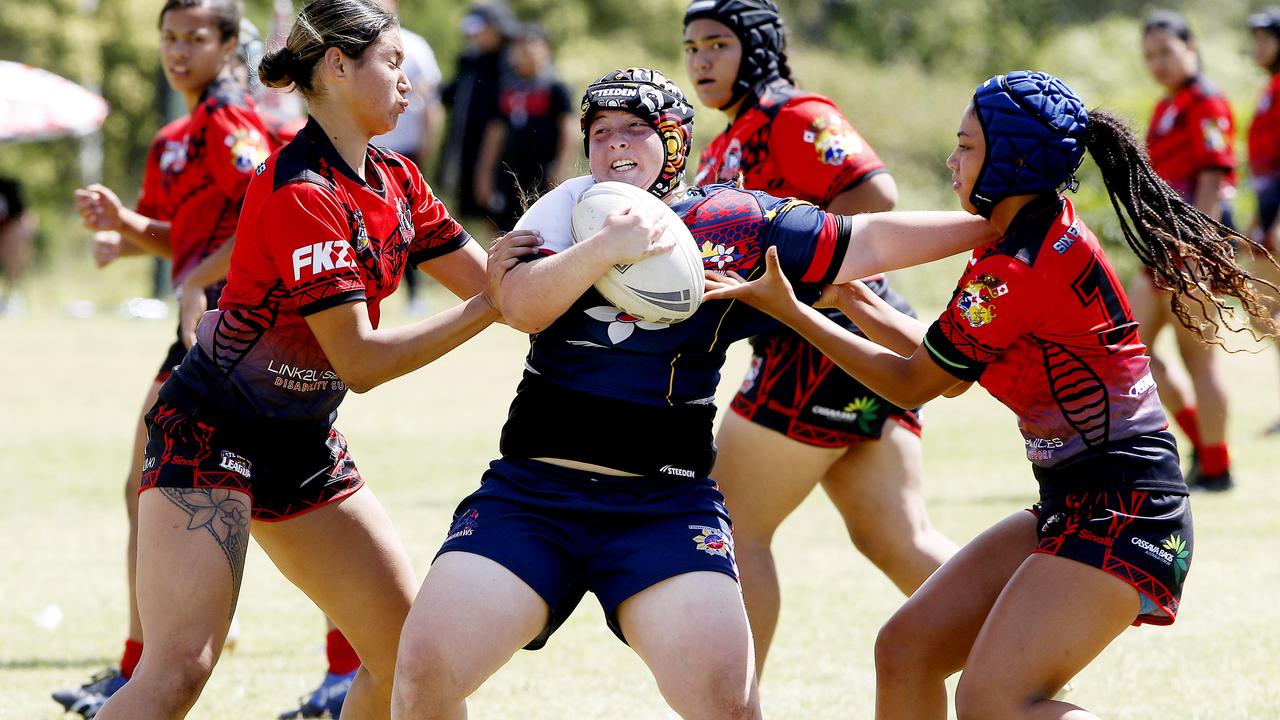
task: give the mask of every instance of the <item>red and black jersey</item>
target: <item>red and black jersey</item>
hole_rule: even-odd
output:
[[[745,188],[764,191],[779,197],[794,197],[825,207],[838,195],[886,169],[884,164],[832,101],[820,95],[801,92],[788,83],[777,83],[766,88],[755,105],[743,113],[723,132],[712,140],[701,154],[695,185],[700,186],[722,182],[734,182],[741,171]]]
[[[1167,183],[1188,200],[1192,199],[1200,173],[1206,170],[1220,169],[1228,173],[1223,190],[1235,185],[1234,120],[1226,98],[1205,79],[1198,76],[1171,97],[1165,97],[1156,105],[1149,127],[1146,141],[1152,167]]]
[[[191,119],[189,115],[177,119],[164,126],[155,136],[148,151],[141,190],[135,209],[140,214],[146,217],[167,222],[172,220],[174,212],[170,190],[174,186],[176,179],[186,166],[188,145],[188,127]]]
[[[1256,178],[1280,175],[1280,73],[1273,75],[1260,98],[1248,131],[1248,155],[1251,174]]]
[[[231,413],[285,420],[322,420],[332,417],[346,390],[305,320],[306,316],[344,303],[365,301],[373,327],[379,324],[379,302],[396,289],[406,269],[461,248],[471,239],[424,182],[416,166],[395,152],[369,146],[364,181],[343,160],[314,119],[290,143],[259,166],[246,195],[226,285],[216,310],[205,314],[197,330],[197,346],[173,375],[183,386]]]
[[[264,160],[273,148],[268,133],[245,90],[231,79],[221,79],[210,85],[182,127],[183,120],[175,121],[162,130],[152,151],[156,168],[148,167],[147,175],[156,179],[144,181],[142,207],[168,211],[163,218],[170,221],[173,256],[172,276],[176,283],[196,264],[234,235],[242,201],[254,168]],[[159,197],[156,188],[162,188],[163,199],[152,206],[150,197]]]
[[[1045,195],[1022,209],[1003,238],[975,251],[944,313],[927,331],[924,344],[934,361],[959,379],[978,382],[1017,415],[1029,459],[1039,467],[1054,467],[1085,451],[1105,447],[1110,443],[1167,427],[1149,368],[1149,359],[1121,285],[1095,236],[1089,231],[1066,198]]]

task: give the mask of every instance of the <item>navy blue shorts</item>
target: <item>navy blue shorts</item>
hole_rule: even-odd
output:
[[[482,477],[480,488],[459,503],[447,538],[437,555],[458,550],[484,556],[506,567],[541,596],[551,609],[547,627],[525,649],[538,650],[569,616],[587,591],[597,594],[610,629],[626,643],[615,614],[622,601],[666,579],[694,571],[716,571],[737,579],[729,517],[720,492],[708,477],[674,481],[663,477],[615,477],[564,468],[532,460],[495,460]]]

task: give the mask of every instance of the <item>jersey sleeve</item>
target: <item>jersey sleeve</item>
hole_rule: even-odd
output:
[[[939,366],[961,380],[974,381],[979,379],[988,365],[997,360],[1005,349],[1028,332],[1028,319],[1034,316],[1035,298],[1041,296],[1029,278],[1029,268],[1020,262],[1005,255],[990,255],[969,266],[942,314],[927,330],[923,343],[930,356]]]
[[[135,206],[135,211],[141,215],[153,219],[166,220],[170,219],[171,213],[164,203],[164,195],[160,159],[165,147],[165,142],[161,137],[157,137],[149,148],[145,164],[144,174],[139,197]]]
[[[529,257],[529,259],[556,254],[570,248],[574,243],[572,232],[572,216],[578,197],[595,182],[590,175],[570,179],[539,198],[523,215],[515,225],[514,230],[537,230],[543,242],[537,247],[537,253]]]
[[[777,247],[780,264],[786,276],[793,282],[811,285],[827,284],[834,280],[848,248],[850,237],[850,228],[844,216],[824,212],[810,203],[792,198],[780,199],[759,193],[764,209],[764,217],[767,224],[761,246],[762,264],[764,251],[771,246]]]
[[[1203,98],[1191,120],[1195,125],[1192,134],[1198,141],[1192,150],[1197,158],[1196,166],[1202,169],[1221,169],[1229,171],[1234,170],[1236,165],[1234,150],[1234,124],[1230,108],[1225,98],[1219,95]]]
[[[790,103],[781,110],[773,122],[770,149],[780,166],[783,176],[808,197],[821,198],[824,204],[875,174],[886,171],[885,165],[871,147],[835,107],[823,101],[809,100]]]
[[[256,236],[264,238],[269,256],[274,263],[289,295],[297,300],[299,313],[305,316],[342,304],[366,299],[366,290],[349,239],[353,235],[346,212],[332,194],[320,186],[307,182],[294,182],[275,191],[258,216],[261,225]]]
[[[551,115],[558,119],[574,111],[573,104],[567,86],[562,82],[556,80],[551,85]]]
[[[255,168],[270,155],[269,139],[263,132],[261,123],[250,109],[233,105],[224,104],[211,111],[208,116],[208,124],[205,134],[208,170],[223,193],[237,201],[242,200],[249,181]]]
[[[414,164],[405,159],[403,163],[411,177],[412,197],[412,214],[415,235],[409,250],[408,261],[409,267],[416,267],[422,263],[450,253],[466,245],[471,239],[469,233],[453,218],[444,204],[426,183]]]

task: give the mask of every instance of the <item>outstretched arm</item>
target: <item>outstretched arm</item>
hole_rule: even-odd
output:
[[[834,282],[842,283],[879,273],[926,263],[979,247],[998,239],[999,235],[991,224],[981,217],[958,211],[896,212],[863,214],[845,218],[851,227],[850,242]]]
[[[798,301],[781,270],[775,247],[766,252],[767,271],[761,278],[748,283],[737,277],[722,278],[708,275],[708,291],[703,300],[732,299],[741,300],[787,324],[849,374],[892,403],[905,408],[916,407],[956,386],[956,378],[938,366],[918,343],[909,353],[900,354],[869,340],[850,333],[817,311]]]
[[[526,255],[532,252],[535,240],[530,235],[512,233],[496,241],[489,252],[487,267],[488,285],[485,291],[456,306],[406,326],[376,329],[372,327],[366,303],[362,301],[345,303],[307,316],[306,320],[333,368],[351,390],[360,393],[419,368],[441,357],[478,333],[500,317],[498,310],[498,295],[503,276]]]

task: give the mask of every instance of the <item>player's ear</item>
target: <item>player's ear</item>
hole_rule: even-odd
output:
[[[325,52],[320,63],[327,68],[334,77],[342,77],[347,74],[351,67],[351,61],[339,48],[330,46]]]

